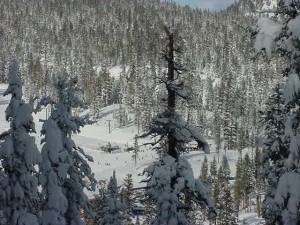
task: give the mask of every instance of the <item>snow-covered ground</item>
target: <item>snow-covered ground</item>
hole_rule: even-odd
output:
[[[256,213],[252,212],[250,213],[240,213],[239,218],[240,222],[238,223],[242,225],[244,224],[253,225],[260,225],[264,224],[264,220],[263,222],[262,218],[258,218]]]
[[[115,112],[119,108],[118,105],[113,105],[102,109],[102,115],[100,120],[95,124],[84,127],[81,132],[73,137],[78,146],[82,147],[86,153],[90,155],[94,158],[94,162],[90,164],[97,180],[109,179],[115,169],[118,182],[121,186],[123,180],[127,174],[132,174],[135,187],[144,186],[141,182],[143,169],[152,162],[157,159],[157,154],[149,149],[149,148],[142,145],[143,140],[139,140],[140,150],[136,164],[132,158],[133,153],[124,151],[124,148],[133,147],[134,142],[134,138],[137,133],[137,127],[133,125],[125,127],[119,128],[117,121],[114,117]],[[198,177],[200,173],[200,169],[205,156],[206,155],[208,159],[208,163],[212,161],[214,156],[217,157],[213,143],[209,141],[211,148],[211,154],[206,154],[203,152],[195,151],[183,156],[188,159],[188,160],[192,166],[195,176]],[[5,110],[10,99],[10,96],[3,97],[3,94],[7,86],[6,84],[0,84],[0,133],[8,129],[9,125],[5,120]],[[227,151],[226,153],[231,169],[233,176],[235,172],[235,163],[239,155],[237,151]],[[36,138],[38,146],[41,138],[39,132],[42,125],[39,121],[40,118],[44,119],[46,115],[46,111],[43,111],[34,116],[37,131]],[[245,219],[246,224],[260,224],[261,220],[255,217],[254,213],[241,214],[241,219]],[[108,143],[119,146],[122,150],[111,153],[105,153],[99,149],[102,146],[106,146]],[[220,161],[225,153],[221,151],[220,156]],[[111,126],[111,132],[109,132],[109,121]],[[93,192],[88,194],[92,196]]]

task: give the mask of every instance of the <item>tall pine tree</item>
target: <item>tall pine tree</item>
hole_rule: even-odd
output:
[[[167,105],[166,110],[155,117],[150,124],[150,131],[141,137],[150,136],[158,136],[160,140],[152,145],[160,144],[160,149],[163,153],[162,158],[148,167],[144,172],[149,176],[146,178],[147,184],[147,194],[156,202],[156,211],[157,217],[152,219],[151,224],[155,225],[176,224],[188,224],[189,222],[185,214],[185,210],[189,210],[189,205],[184,203],[190,200],[199,203],[204,202],[209,208],[211,213],[215,213],[214,207],[211,200],[209,187],[199,180],[195,180],[192,169],[188,161],[180,157],[180,153],[185,152],[185,144],[193,140],[197,141],[200,148],[207,152],[209,151],[208,145],[198,130],[193,127],[183,120],[182,116],[176,111],[176,97],[180,97],[185,100],[190,98],[188,91],[184,88],[183,81],[179,79],[183,71],[183,67],[178,59],[178,55],[182,51],[180,43],[181,40],[178,34],[166,26],[165,29],[167,40],[167,46],[166,51],[163,56],[167,64],[167,72],[161,81],[165,84],[167,91],[167,97],[166,101]]]
[[[72,139],[72,134],[80,132],[80,128],[89,123],[88,117],[81,117],[72,115],[72,109],[76,108],[85,107],[78,95],[81,92],[77,85],[77,78],[72,78],[68,79],[57,75],[54,79],[54,86],[56,89],[57,100],[56,101],[48,97],[43,98],[39,104],[39,106],[51,104],[52,112],[49,118],[47,124],[51,124],[57,131],[61,131],[56,135],[62,139],[57,141],[57,150],[51,150],[53,154],[49,154],[48,150],[44,151],[43,157],[44,163],[49,167],[41,166],[41,184],[45,187],[49,182],[53,182],[49,173],[58,178],[58,184],[61,188],[62,193],[67,200],[67,208],[59,211],[59,213],[65,212],[64,217],[67,225],[76,224],[80,224],[81,218],[80,211],[82,207],[86,211],[91,213],[90,208],[90,204],[86,195],[83,189],[94,190],[96,181],[89,165],[87,161],[93,161],[92,157],[89,156],[84,153],[83,149],[77,146]],[[53,208],[50,203],[51,199],[50,198],[51,191],[48,186],[48,190],[44,192],[46,200],[48,199],[47,207]],[[46,135],[45,144],[47,144],[47,136]],[[47,130],[45,130],[45,134],[47,134]],[[47,146],[43,146],[45,150]],[[57,188],[57,185],[52,187]]]
[[[276,217],[274,221],[287,224],[295,225],[300,223],[300,217],[299,213],[300,207],[300,197],[298,189],[300,182],[300,167],[299,163],[300,159],[299,151],[300,145],[300,113],[299,109],[300,89],[300,10],[300,0],[279,0],[277,9],[273,18],[261,18],[258,22],[254,34],[256,38],[255,43],[255,48],[258,53],[262,53],[270,58],[276,55],[282,57],[287,60],[287,65],[284,74],[287,78],[283,93],[283,97],[285,101],[285,107],[288,111],[284,117],[284,139],[288,140],[287,147],[288,156],[285,155],[286,151],[277,155],[281,158],[277,163],[284,165],[283,172],[279,176],[278,185],[272,188],[271,192],[275,193],[274,199],[274,203],[272,207],[276,209]],[[274,179],[276,184],[276,177],[271,177],[268,179]],[[268,202],[266,202],[265,207],[268,208]],[[271,159],[270,167],[273,167]],[[269,151],[273,151],[272,147]]]
[[[108,182],[106,201],[106,206],[103,210],[101,214],[102,214],[102,219],[101,217],[98,224],[101,225],[121,225],[125,222],[124,221],[126,218],[123,214],[126,208],[126,205],[120,201],[119,189],[117,184],[116,175],[115,177],[115,172],[114,170],[113,175],[110,179],[109,184]]]
[[[284,173],[285,168],[284,164],[284,160],[288,157],[288,140],[285,136],[285,116],[287,112],[284,102],[283,95],[283,91],[282,86],[278,84],[274,89],[274,93],[268,98],[266,105],[266,110],[262,114],[261,122],[264,126],[265,140],[264,144],[265,148],[262,155],[262,159],[263,173],[267,180],[268,184],[268,189],[264,199],[263,212],[263,216],[266,220],[267,223],[271,224],[277,221],[281,221],[280,211],[277,207],[275,200],[276,189],[277,189],[280,176]]]
[[[9,84],[7,89],[4,93],[4,96],[11,94],[11,99],[5,113],[6,120],[10,123],[10,129],[4,132],[0,135],[2,142],[0,148],[0,158],[4,173],[1,180],[0,201],[0,209],[3,211],[6,222],[11,225],[38,225],[38,219],[34,208],[36,203],[38,191],[38,184],[37,173],[35,166],[41,163],[41,156],[35,143],[35,138],[29,135],[35,132],[35,126],[32,115],[33,110],[32,105],[26,103],[22,98],[22,86],[21,75],[19,69],[19,64],[17,60],[12,60],[9,66],[8,79]]]

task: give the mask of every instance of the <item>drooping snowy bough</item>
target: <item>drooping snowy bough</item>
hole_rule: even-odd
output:
[[[209,219],[215,216],[215,209],[211,197],[211,190],[209,186],[198,179],[195,179],[192,168],[187,160],[181,157],[177,160],[169,155],[165,155],[158,161],[147,167],[144,171],[149,177],[145,180],[147,183],[147,192],[154,200],[155,198],[157,218],[153,219],[151,224],[156,225],[179,224],[193,224],[194,221],[192,221],[186,216],[188,211],[192,211],[190,201],[194,202],[200,205],[207,205],[210,211]]]
[[[267,151],[263,156],[265,163],[269,159],[270,169],[266,169],[271,171],[270,176],[274,170],[273,177],[269,177],[269,191],[264,204],[266,211],[264,215],[267,224],[273,224],[276,222],[282,224],[296,225],[300,223],[300,206],[299,185],[300,163],[300,156],[299,152],[300,146],[300,112],[299,108],[300,102],[300,0],[279,0],[277,9],[273,18],[260,18],[256,26],[253,31],[255,38],[255,48],[257,53],[265,55],[270,58],[276,55],[282,57],[288,62],[284,74],[287,78],[282,96],[285,102],[285,114],[283,119],[284,129],[281,133],[281,137],[274,137],[277,141],[274,140],[274,145],[268,147]],[[281,166],[280,171],[270,168]],[[281,152],[276,158],[272,157],[277,154],[276,151]],[[277,142],[283,139],[284,145]],[[281,147],[287,148],[283,152]]]

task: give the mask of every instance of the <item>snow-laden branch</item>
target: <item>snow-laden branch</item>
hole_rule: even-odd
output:
[[[179,113],[175,112],[174,113],[173,117],[169,117],[170,113],[169,111],[165,111],[165,112],[158,114],[152,121],[149,132],[146,133],[140,136],[142,138],[149,136],[166,136],[166,134],[171,134],[175,140],[183,149],[178,149],[185,151],[184,149],[184,145],[192,141],[196,141],[198,143],[198,147],[206,153],[210,152],[208,143],[206,142],[199,129],[190,125],[185,121],[184,121],[182,117]],[[160,142],[158,141],[152,143],[153,146]]]
[[[182,98],[187,100],[190,99],[190,96],[188,92],[184,87],[183,82],[182,82],[178,84],[175,83],[171,81],[166,81],[165,83],[168,90],[175,92],[176,94],[177,95]]]

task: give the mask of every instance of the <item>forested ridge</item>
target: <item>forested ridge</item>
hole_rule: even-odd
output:
[[[120,104],[119,116],[120,127],[134,121],[141,130],[145,130],[150,119],[159,109],[164,91],[158,79],[165,71],[161,53],[165,39],[161,31],[164,25],[175,27],[183,40],[183,54],[180,56],[186,70],[184,74],[185,84],[193,95],[193,99],[187,103],[182,102],[180,107],[189,120],[203,127],[206,135],[219,143],[224,139],[225,149],[241,149],[246,146],[254,144],[257,133],[258,111],[264,107],[263,103],[271,89],[281,78],[282,61],[274,59],[267,62],[253,60],[252,55],[253,51],[250,36],[246,31],[247,27],[254,24],[257,16],[253,11],[263,3],[256,1],[241,1],[220,12],[214,12],[186,7],[181,7],[169,2],[149,0],[84,0],[61,1],[57,0],[27,1],[12,0],[0,2],[0,31],[0,52],[1,80],[5,80],[7,63],[10,58],[20,58],[27,98],[34,95],[43,96],[52,92],[51,84],[51,76],[58,72],[71,76],[78,76],[84,91],[84,99],[90,106],[94,116],[98,116],[100,108],[112,104]],[[110,76],[110,69],[116,66],[121,70],[119,77]],[[134,118],[128,118],[129,113],[134,113]]]

